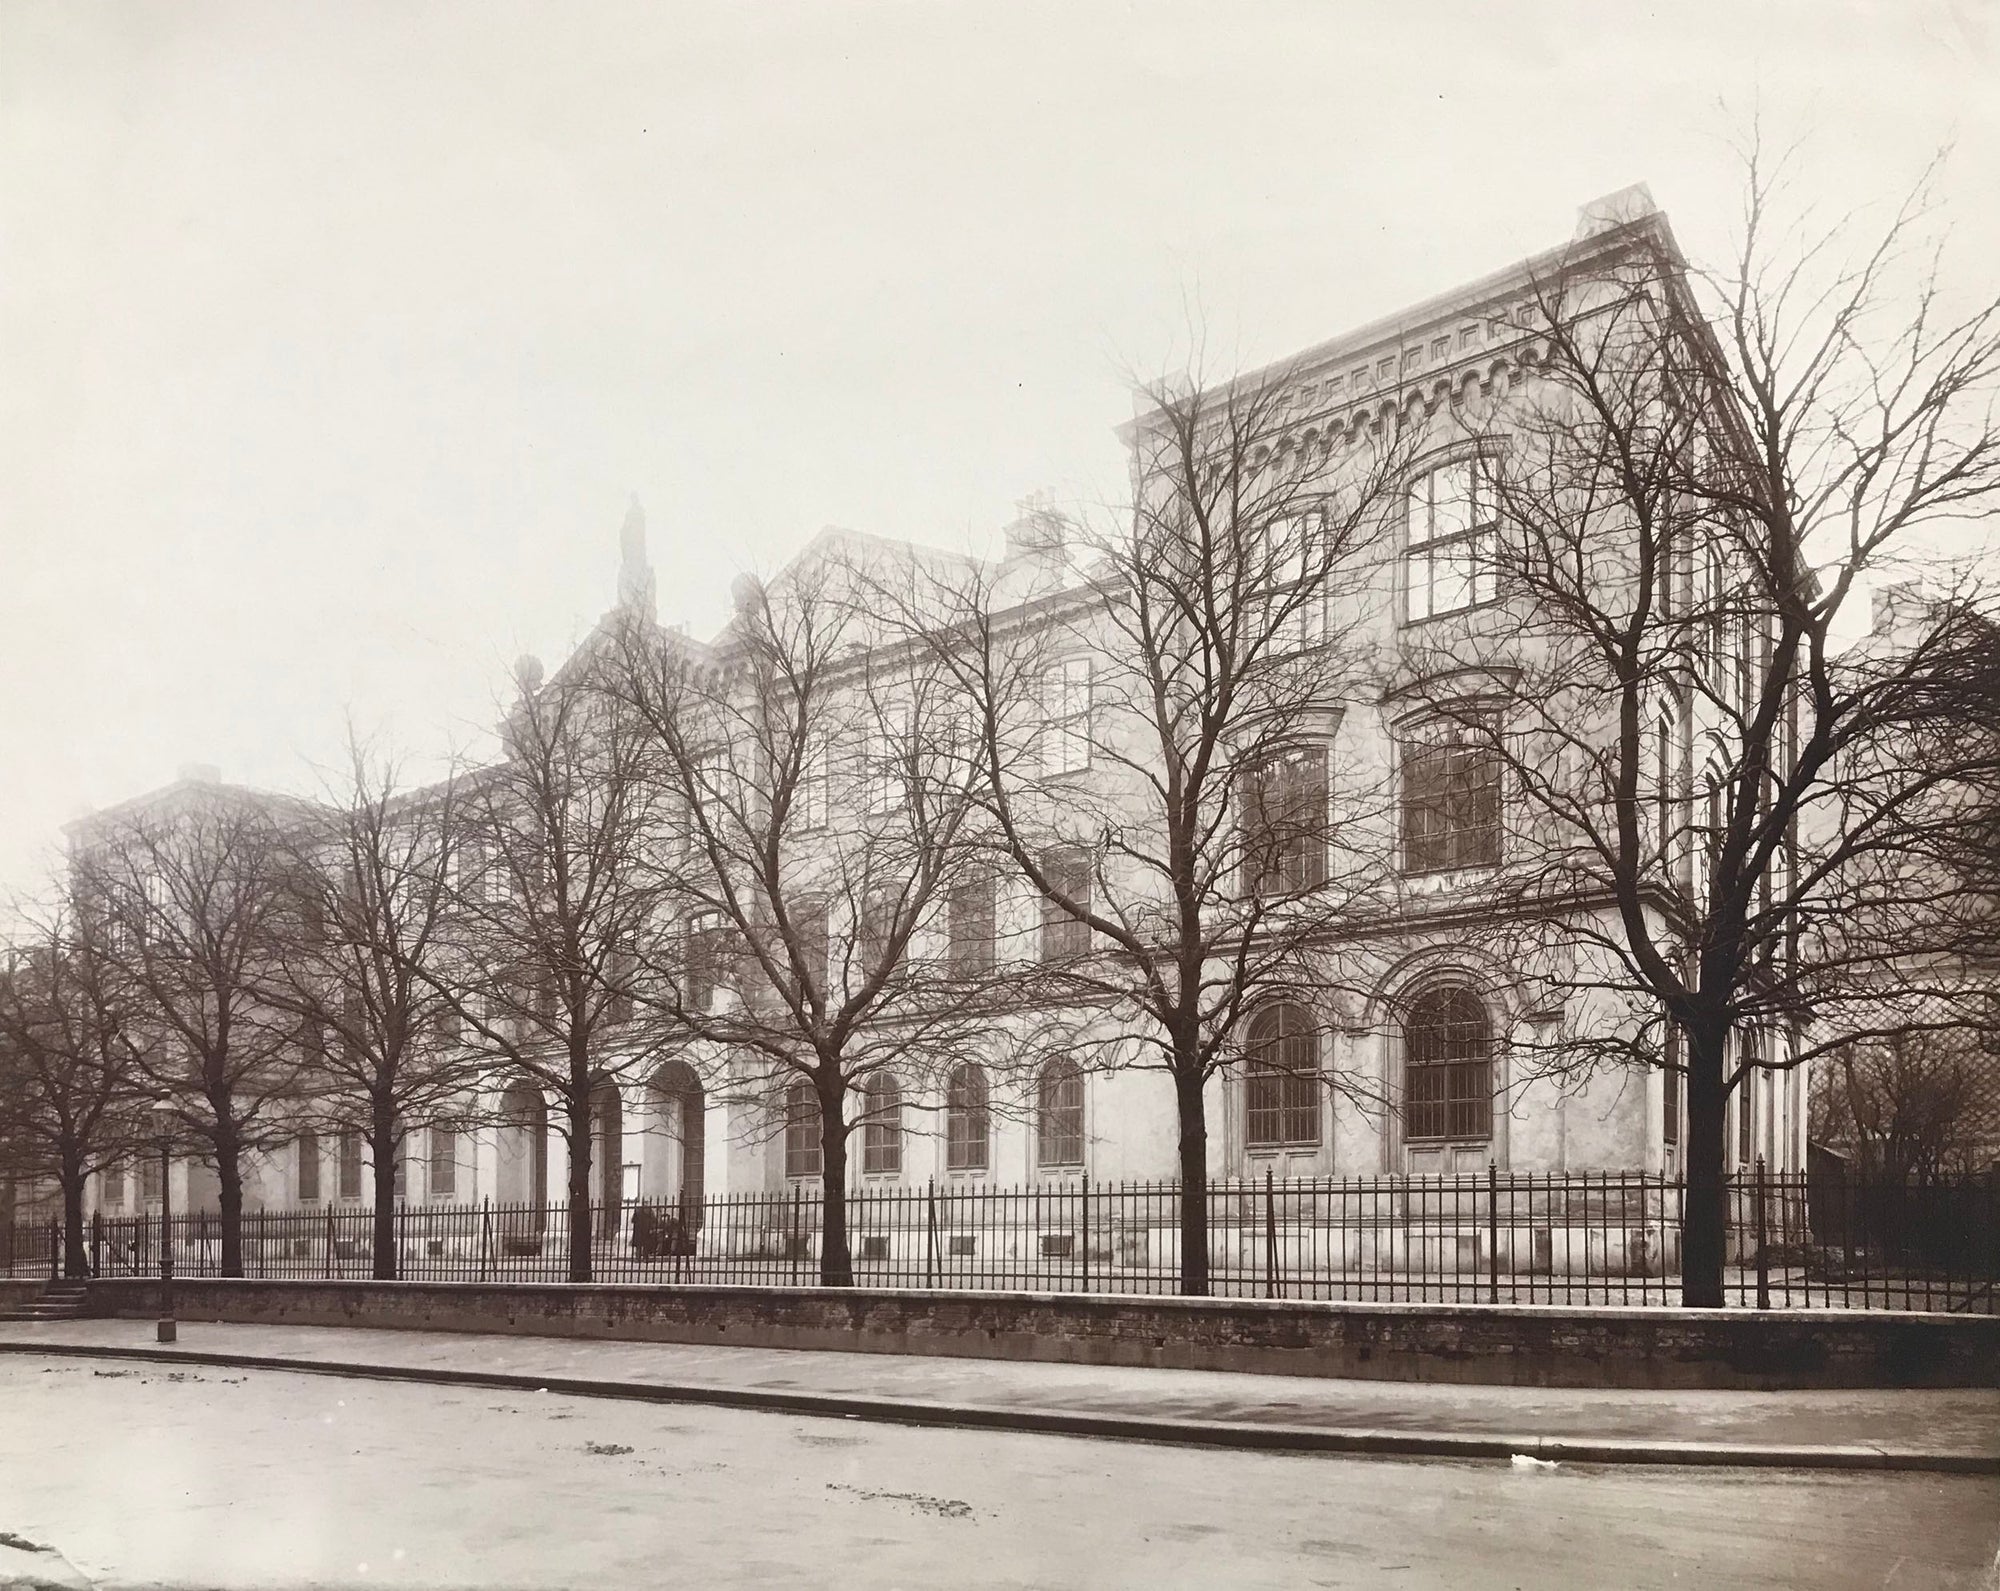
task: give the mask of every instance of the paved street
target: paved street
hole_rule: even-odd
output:
[[[647,1586],[1497,1586],[1983,1587],[2000,1540],[2000,1480],[1989,1477],[1574,1466],[1528,1473],[1497,1463],[1375,1461],[1209,1451],[1039,1435],[924,1429],[716,1409],[384,1383],[281,1372],[21,1357],[0,1359],[0,1525],[8,1567],[60,1582],[54,1548],[84,1583],[103,1586]]]

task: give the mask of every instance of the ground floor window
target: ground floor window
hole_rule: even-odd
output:
[[[1483,1003],[1469,988],[1446,985],[1425,990],[1410,1001],[1405,1027],[1405,1137],[1411,1141],[1479,1140],[1492,1137],[1492,1027]]]
[[[1250,1148],[1317,1146],[1322,1136],[1317,1073],[1317,1036],[1308,1012],[1290,1003],[1275,1005],[1260,1013],[1251,1023],[1245,1081],[1246,1143]]]

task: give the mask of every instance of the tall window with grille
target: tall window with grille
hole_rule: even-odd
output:
[[[140,1198],[142,1202],[159,1202],[163,1195],[165,1168],[160,1155],[148,1154],[140,1159]]]
[[[1069,658],[1058,661],[1044,671],[1041,682],[1042,720],[1040,743],[1041,770],[1046,774],[1057,775],[1085,770],[1091,761],[1092,711],[1092,668],[1089,658]]]
[[[108,1209],[119,1209],[124,1205],[126,1193],[126,1175],[125,1168],[122,1163],[104,1168],[100,1174],[100,1196],[103,1206]]]
[[[864,813],[873,816],[883,815],[895,810],[903,793],[903,772],[894,742],[885,723],[873,723],[868,726],[862,738],[861,760],[862,804]]]
[[[878,1073],[869,1079],[863,1093],[865,1115],[863,1125],[863,1170],[865,1174],[884,1175],[901,1173],[903,1157],[902,1092],[900,1081],[893,1073]]]
[[[1756,1156],[1756,1085],[1760,1078],[1761,1048],[1760,1035],[1753,1029],[1743,1029],[1739,1041],[1742,1073],[1735,1090],[1737,1137],[1737,1161],[1740,1168],[1749,1169]]]
[[[688,1009],[699,1013],[710,1010],[726,974],[727,925],[723,914],[717,910],[694,913],[687,921],[684,939],[683,999]]]
[[[1045,1168],[1078,1168],[1084,1163],[1084,1078],[1079,1066],[1063,1057],[1046,1064],[1037,1083],[1037,1161]]]
[[[1682,1042],[1679,1028],[1669,1023],[1666,1031],[1663,1076],[1663,1142],[1670,1147],[1676,1145],[1679,1139],[1684,1081],[1682,1070]]]
[[[811,1085],[803,1081],[792,1084],[786,1092],[784,1141],[786,1177],[795,1179],[814,1178],[822,1175],[823,1161],[819,1103]]]
[[[338,1197],[342,1199],[359,1199],[362,1193],[363,1147],[361,1135],[351,1130],[340,1133],[337,1142],[337,1177]]]
[[[1496,593],[1497,516],[1489,467],[1478,459],[1461,459],[1434,468],[1411,483],[1407,503],[1407,535],[1403,566],[1407,620],[1414,622],[1472,608],[1494,600]]]
[[[1056,961],[1087,954],[1091,946],[1089,925],[1045,894],[1041,907],[1041,960]],[[1079,849],[1068,848],[1043,853],[1042,870],[1055,892],[1085,911],[1092,910],[1092,869],[1089,854]]]
[[[995,963],[996,915],[996,879],[991,873],[982,872],[959,883],[949,894],[947,905],[948,965],[953,976],[977,977],[991,971]]]
[[[1492,1137],[1493,1059],[1492,1028],[1483,1003],[1470,989],[1450,985],[1430,988],[1411,1000],[1405,1026],[1405,1138],[1411,1142],[1484,1140]]]
[[[1296,1004],[1282,1003],[1260,1012],[1250,1025],[1245,1081],[1245,1144],[1252,1149],[1314,1146],[1321,1141],[1321,1118],[1317,1070],[1317,1037],[1308,1013]]]
[[[857,973],[864,978],[873,976],[887,962],[891,939],[896,927],[896,898],[890,891],[879,887],[866,890],[858,907],[856,927]]]
[[[963,1063],[952,1072],[947,1087],[946,1116],[946,1168],[951,1171],[985,1171],[990,1161],[990,1130],[989,1087],[983,1068],[973,1063]]]
[[[300,1133],[295,1146],[296,1158],[296,1180],[299,1200],[306,1203],[317,1202],[321,1196],[320,1142],[316,1133],[307,1131]]]
[[[1486,732],[1459,725],[1433,726],[1402,741],[1399,759],[1403,872],[1414,875],[1497,865],[1501,858],[1502,763],[1496,751],[1484,741]]]
[[[828,907],[825,901],[817,897],[809,897],[791,906],[788,914],[792,928],[793,951],[810,988],[824,993],[827,985],[827,967],[830,948]]]
[[[426,1176],[426,1190],[428,1199],[434,1202],[449,1201],[456,1198],[458,1133],[451,1125],[438,1125],[430,1128]]]
[[[1326,883],[1327,872],[1328,761],[1324,746],[1309,746],[1289,751],[1245,775],[1242,793],[1246,883],[1250,894],[1261,899],[1302,893]]]

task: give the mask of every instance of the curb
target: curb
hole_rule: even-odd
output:
[[[0,1341],[0,1354],[132,1360],[569,1395],[668,1404],[687,1404],[911,1425],[1012,1431],[1255,1451],[1504,1460],[1520,1454],[1545,1460],[1616,1464],[2000,1474],[2000,1454],[1953,1453],[1856,1445],[1784,1445],[1651,1441],[1258,1424],[948,1403],[686,1383],[643,1383],[155,1348]]]

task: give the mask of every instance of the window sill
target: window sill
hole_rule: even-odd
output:
[[[1447,620],[1456,619],[1504,606],[1504,598],[1496,596],[1483,601],[1448,610],[1443,610],[1418,617],[1411,617],[1406,614],[1399,620],[1398,630],[1410,630]]]

